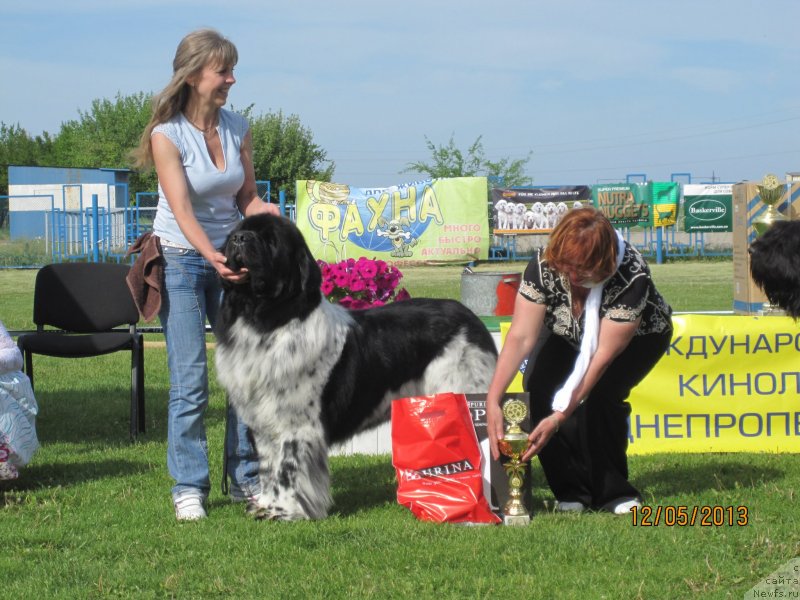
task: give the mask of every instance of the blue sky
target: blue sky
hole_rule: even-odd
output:
[[[429,159],[424,138],[443,145],[452,137],[463,150],[481,135],[488,159],[523,157],[532,152],[527,171],[537,185],[586,184],[624,180],[628,173],[645,173],[650,180],[669,180],[672,173],[691,173],[693,181],[759,179],[766,173],[800,172],[800,2],[793,0],[502,0],[307,1],[237,0],[71,0],[2,0],[0,12],[0,122],[20,125],[31,133],[57,132],[61,123],[91,108],[92,99],[159,90],[168,82],[174,50],[183,34],[200,27],[213,26],[236,43],[241,55],[230,100],[236,108],[254,104],[256,112],[280,111],[297,114],[336,165],[334,180],[356,186],[387,186],[415,179],[418,174],[402,172],[409,162]]]

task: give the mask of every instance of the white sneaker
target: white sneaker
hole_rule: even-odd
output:
[[[642,505],[640,501],[636,499],[633,499],[620,502],[613,507],[612,512],[617,515],[623,515],[627,514],[634,508],[641,508]]]
[[[571,501],[563,502],[557,501],[556,503],[555,510],[558,512],[570,512],[579,513],[583,512],[586,508],[584,504],[580,502],[576,501]]]
[[[194,521],[206,518],[207,514],[204,505],[204,496],[191,493],[189,494],[184,494],[173,499],[176,517],[178,521]]]

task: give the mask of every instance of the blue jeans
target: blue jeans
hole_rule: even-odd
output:
[[[214,328],[221,301],[222,291],[218,275],[213,267],[196,251],[164,247],[165,270],[160,319],[166,340],[170,381],[168,413],[168,469],[175,482],[172,492],[174,497],[187,492],[198,492],[207,497],[210,488],[207,440],[203,418],[208,404],[209,390],[205,324],[207,319]],[[226,440],[227,468],[233,484],[232,494],[247,496],[257,494],[259,489],[258,459],[245,425],[241,423],[234,410],[228,409]]]

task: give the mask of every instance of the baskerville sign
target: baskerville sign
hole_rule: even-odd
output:
[[[732,232],[732,184],[686,184],[684,188],[684,196],[685,232]]]

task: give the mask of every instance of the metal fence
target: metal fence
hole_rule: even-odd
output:
[[[128,247],[143,233],[152,230],[158,199],[157,192],[139,192],[126,207],[114,208],[110,190],[105,204],[80,200],[79,209],[67,210],[65,201],[58,202],[51,196],[31,196],[39,204],[51,207],[44,215],[45,223],[43,235],[34,239],[14,240],[10,236],[9,196],[0,196],[0,268],[15,268],[36,267],[52,262],[77,261],[123,261]],[[733,255],[732,233],[707,234],[683,232],[680,218],[675,226],[652,228],[635,228],[624,230],[625,237],[646,256],[660,263],[668,259]],[[506,261],[525,260],[533,256],[536,248],[547,242],[547,234],[492,236],[489,253],[489,261]],[[285,195],[282,190],[278,195],[282,213],[292,220],[296,219],[295,206],[285,202]],[[257,181],[258,195],[267,200],[272,192],[270,181]],[[127,197],[127,186],[121,186],[123,197]]]
[[[152,230],[158,199],[157,192],[139,192],[128,202],[128,189],[126,184],[110,184],[108,191],[102,198],[93,193],[91,199],[84,198],[81,186],[76,184],[64,184],[60,199],[48,194],[0,196],[0,268],[36,268],[48,263],[69,261],[118,262],[125,260],[126,251],[141,234]],[[30,204],[30,210],[26,207],[27,217],[36,223],[36,235],[12,235],[10,206],[12,201]],[[257,181],[257,192],[262,199],[268,200],[272,191],[270,181]],[[279,194],[282,212],[294,219],[294,206],[286,203],[283,191]]]
[[[733,233],[690,233],[681,231],[675,226],[653,228],[632,228],[620,230],[626,240],[638,249],[642,255],[660,264],[670,259],[704,258],[711,257],[730,257],[733,253]],[[532,258],[537,248],[546,245],[548,233],[535,234],[515,234],[493,235],[489,253],[489,261],[520,261]]]

